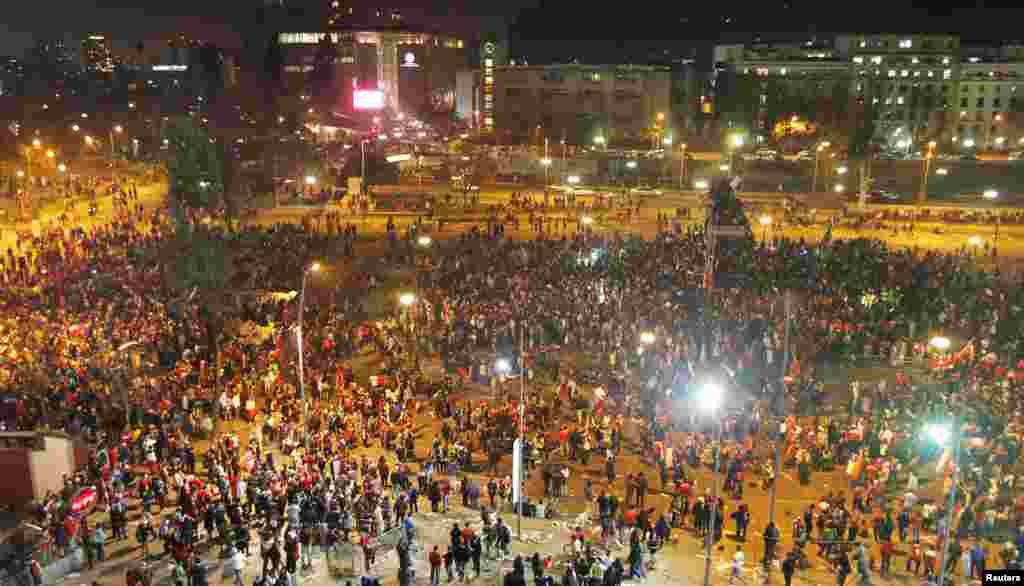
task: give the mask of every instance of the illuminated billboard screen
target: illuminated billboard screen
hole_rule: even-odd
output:
[[[382,90],[355,90],[353,101],[354,109],[359,110],[379,110],[384,108],[384,95]]]

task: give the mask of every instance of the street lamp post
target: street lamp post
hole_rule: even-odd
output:
[[[820,156],[823,150],[830,147],[830,142],[826,141],[816,145],[815,162],[812,177],[812,186],[811,193],[816,192],[818,169],[820,165]]]
[[[109,132],[111,151],[111,157],[112,161],[116,156],[115,143],[115,133],[120,134],[123,132],[123,127],[120,125],[115,125]]]
[[[686,172],[686,156],[687,144],[682,142],[681,146],[680,176],[679,185],[681,191],[683,189]]]
[[[320,264],[315,262],[303,271],[300,293],[299,313],[297,321],[298,368],[299,372],[300,394],[300,399],[303,404],[304,457],[309,454],[309,405],[304,386],[304,361],[303,328],[306,286],[309,274],[320,271]]]
[[[720,421],[716,421],[716,438],[718,453],[714,454],[713,487],[711,507],[709,511],[709,526],[705,538],[705,549],[704,586],[711,586],[711,571],[712,549],[717,521],[718,495],[718,478],[721,456],[721,447],[722,427]],[[706,383],[701,390],[699,406],[708,413],[717,416],[717,411],[721,404],[723,392],[721,388],[713,383]]]
[[[996,223],[993,244],[993,257],[997,257],[997,250],[1001,220],[1001,216],[997,209],[996,216]],[[984,191],[983,196],[990,201],[996,201],[999,197],[999,192],[993,189]]]
[[[735,134],[731,137],[730,144],[731,147],[729,151],[729,167],[732,168],[734,163],[734,158],[735,152],[738,148],[742,148],[744,144],[744,137],[740,134]]]
[[[414,366],[418,369],[419,362],[418,357],[418,344],[415,338],[415,333],[412,327],[412,306],[416,303],[418,299],[416,295],[411,293],[405,293],[400,296],[399,301],[402,306],[406,308],[407,331],[409,332],[409,337],[413,347]]]
[[[931,162],[934,157],[934,152],[937,145],[936,141],[930,141],[928,144],[928,150],[923,161],[923,165],[921,187],[918,199],[921,204],[927,201],[927,191],[930,168]]]
[[[945,447],[947,440],[951,440],[953,444],[953,470],[951,476],[951,484],[946,507],[946,521],[944,529],[942,550],[940,560],[939,579],[938,584],[942,586],[946,585],[946,569],[949,552],[949,544],[951,529],[953,522],[953,510],[956,500],[960,462],[960,446],[961,440],[956,418],[954,416],[951,427],[953,429],[948,429],[942,426],[931,426],[929,431],[936,441]]]

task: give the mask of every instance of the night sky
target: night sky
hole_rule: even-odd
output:
[[[760,2],[745,0],[716,0],[712,2],[675,2],[653,1],[605,3],[577,0],[383,0],[375,5],[400,8],[407,23],[447,29],[470,38],[481,31],[510,31],[514,39],[599,40],[635,44],[653,39],[713,41],[719,34],[733,31],[760,32],[863,31],[874,32],[958,32],[968,39],[1012,39],[1024,15],[1024,7],[1019,0],[958,1],[862,0],[842,4],[817,0],[771,0]],[[37,36],[77,39],[84,33],[101,32],[111,35],[116,46],[132,47],[140,40],[162,38],[178,31],[233,47],[239,44],[237,31],[250,20],[258,17],[263,0],[33,0],[8,4],[0,25],[0,55],[22,55]],[[554,53],[566,48],[555,46]]]

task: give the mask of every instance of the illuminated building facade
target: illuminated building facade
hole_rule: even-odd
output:
[[[86,37],[82,43],[82,62],[85,69],[89,74],[111,74],[114,70],[114,63],[108,40],[104,35],[94,34]]]
[[[321,32],[281,32],[276,36],[284,52],[285,79],[290,87],[304,87],[313,69],[320,42],[325,36],[336,48],[335,75],[340,91],[337,101],[339,111],[352,108],[354,90],[382,90],[386,107],[398,111],[420,112],[429,109],[436,111],[453,111],[456,73],[466,62],[464,40],[449,36],[411,30],[404,27],[389,27],[341,29],[335,27]]]

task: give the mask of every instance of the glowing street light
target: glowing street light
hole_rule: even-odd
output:
[[[637,166],[637,162],[632,160],[626,162],[626,167],[631,169],[635,169]]]
[[[580,177],[576,175],[571,175],[567,177],[567,182],[570,184],[575,185],[580,183]]]
[[[507,374],[511,369],[511,365],[509,359],[501,358],[496,361],[495,366],[496,371],[502,374]]]
[[[55,156],[55,152],[51,149],[49,150],[47,150],[46,153],[47,158],[53,159]]]
[[[429,247],[432,243],[432,239],[428,236],[425,235],[418,238],[417,242],[420,246],[425,247]]]
[[[16,173],[17,177],[19,178],[23,178],[25,174],[23,170],[18,170]]]
[[[848,167],[844,165],[843,166],[839,166],[836,171],[837,171],[837,174],[842,175],[846,174],[848,171]]]
[[[993,189],[988,189],[983,192],[983,197],[990,200],[996,200],[999,196],[999,192]]]
[[[952,435],[950,426],[945,424],[933,424],[928,425],[926,428],[927,435],[939,445],[945,447],[947,446]]]
[[[698,190],[705,190],[709,188],[709,183],[705,180],[696,180],[694,183],[694,188]]]
[[[415,294],[410,293],[405,293],[400,296],[399,299],[400,304],[406,307],[408,307],[414,304],[416,300]]]
[[[963,146],[967,148],[972,148],[974,147],[976,143],[975,143],[974,139],[972,139],[968,138],[963,141]]]
[[[698,402],[701,409],[709,413],[715,413],[723,403],[724,393],[720,386],[712,382],[708,382],[699,388],[698,393]]]
[[[90,136],[86,135],[84,138],[84,143],[85,141],[86,145],[92,146],[94,141],[94,139]]]
[[[949,349],[951,345],[951,342],[949,338],[942,336],[938,336],[932,338],[928,344],[940,351],[945,351]]]
[[[944,175],[942,176],[948,175],[948,171],[949,172],[947,168],[940,168],[936,169],[936,174],[939,175]]]
[[[59,164],[57,168],[59,172],[63,173],[66,172],[67,168],[65,164],[61,163],[62,164]]]
[[[834,187],[834,191],[837,193],[841,193],[845,191],[845,186],[842,184],[836,184]]]
[[[317,180],[316,176],[309,175],[305,177],[305,181],[306,185],[312,185],[316,184]]]
[[[540,160],[541,165],[545,167],[549,167],[552,163],[552,159],[545,157]]]
[[[77,124],[73,124],[71,128],[74,132],[79,132],[80,130],[80,126]]]
[[[728,172],[730,168],[728,164],[722,164],[719,166],[719,170],[723,172]]]
[[[581,220],[583,224],[588,225],[592,224],[593,222],[593,218],[589,216],[584,216]]]
[[[113,129],[114,131],[115,132],[119,134],[123,132],[123,126],[119,125],[115,125]]]
[[[772,223],[772,219],[770,216],[764,215],[759,218],[759,223],[763,226],[767,226],[771,224]]]
[[[671,137],[667,137],[662,140],[662,143],[664,146],[671,147],[673,143],[673,139]]]
[[[654,343],[656,338],[654,333],[649,331],[645,331],[640,334],[640,339],[643,344],[649,345]]]
[[[606,144],[606,141],[604,137],[600,135],[594,137],[593,142],[598,145],[602,145]]]
[[[744,144],[744,139],[743,135],[736,134],[732,136],[731,143],[734,148],[741,148]]]
[[[32,145],[35,148],[40,148],[42,143],[41,142],[38,138],[34,139],[33,138]]]

